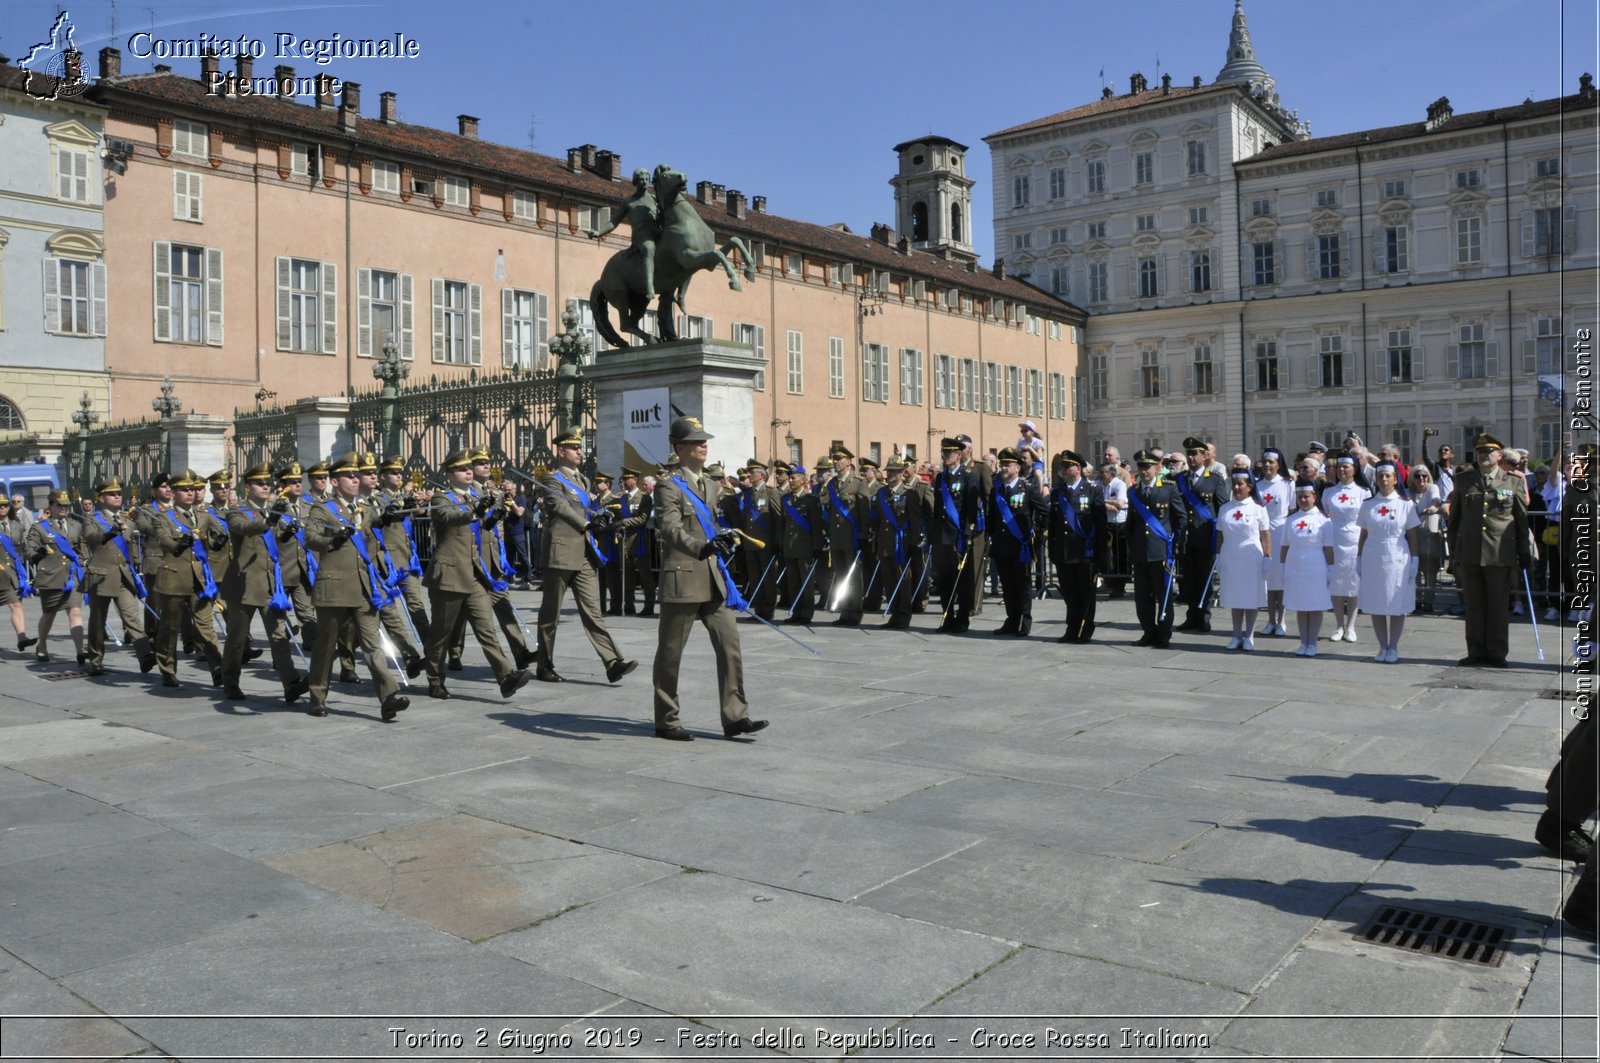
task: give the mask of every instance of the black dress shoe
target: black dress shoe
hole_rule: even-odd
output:
[[[95,664],[88,664],[87,671],[90,676],[97,677],[105,675],[105,670],[101,665]]]
[[[730,739],[745,734],[752,734],[766,728],[770,722],[766,720],[754,720],[746,718],[734,725],[723,729],[724,737]]]
[[[308,714],[316,717],[325,717],[329,715],[329,711],[325,704],[314,702],[309,705],[307,711]]]
[[[452,656],[448,658],[447,668],[452,671],[461,671],[464,667],[460,656]]]
[[[1015,633],[1020,637],[1028,637],[1031,632],[1031,618],[1024,618],[1019,624]]]
[[[653,607],[642,610],[637,614],[642,618],[649,618],[654,617],[657,615]]]
[[[503,678],[499,684],[500,693],[503,698],[508,699],[530,681],[530,673],[525,669],[520,669]]]
[[[1586,863],[1594,847],[1594,839],[1579,824],[1562,824],[1553,811],[1548,810],[1541,816],[1534,833],[1535,839],[1543,848],[1565,860],[1575,863]]]
[[[1134,641],[1131,645],[1138,647],[1147,647],[1153,645],[1154,639],[1147,634]]]
[[[634,606],[630,605],[625,608],[625,615],[630,616],[638,615],[638,609]]]
[[[360,676],[356,671],[346,668],[342,668],[338,678],[338,682],[349,684],[360,683]]]
[[[147,674],[157,666],[157,659],[154,654],[139,658],[139,667],[142,674]]]
[[[162,676],[163,686],[167,688],[177,688],[181,685],[175,675],[164,675]]]
[[[1073,643],[1077,641],[1077,637],[1069,632],[1064,634],[1054,641],[1060,644]]]
[[[26,636],[18,636],[17,647],[19,652],[25,651],[39,641],[36,637]]]
[[[410,703],[409,698],[399,694],[392,694],[382,702],[380,710],[381,719],[385,722],[392,722],[400,712],[408,708]]]
[[[259,658],[263,655],[263,651],[259,648],[255,647],[249,647],[244,654],[244,660],[249,661],[255,660]]]
[[[1165,649],[1170,647],[1170,638],[1153,639],[1149,644],[1150,648]]]
[[[526,669],[532,666],[536,663],[536,656],[527,651],[514,646],[512,648],[514,666],[519,669]]]
[[[426,660],[422,657],[418,656],[414,656],[407,659],[405,663],[405,671],[408,678],[417,678],[426,668]]]
[[[853,619],[847,616],[841,616],[830,622],[830,626],[855,626],[859,624],[859,619]]]
[[[1484,658],[1474,655],[1469,655],[1458,660],[1457,666],[1475,666],[1484,662]]]
[[[48,663],[51,659],[49,653],[43,649],[39,649],[34,652],[35,661],[39,663]]]
[[[76,654],[76,662],[81,667],[87,664],[89,657],[88,653],[84,652],[80,652]]]
[[[996,629],[995,634],[1000,635],[1009,635],[1016,634],[1018,629],[1018,621],[1008,618],[1000,627]]]
[[[429,697],[436,700],[451,700],[451,695],[447,688],[442,684],[430,684],[428,692]]]
[[[560,683],[566,680],[561,676],[552,668],[540,666],[537,670],[536,677],[539,681],[551,683]]]
[[[237,683],[227,683],[224,687],[224,697],[229,700],[236,701],[243,701],[247,697]]]
[[[211,670],[212,687],[220,689],[225,685],[223,675],[220,668]]]
[[[292,681],[285,687],[284,700],[286,704],[292,705],[301,697],[309,693],[310,687],[309,677],[301,677]]]
[[[685,742],[694,740],[692,733],[680,727],[668,728],[658,728],[654,732],[655,737],[668,740]]]
[[[970,619],[963,617],[952,621],[950,631],[953,633],[964,633],[968,631],[970,627]]]
[[[1491,668],[1504,669],[1509,667],[1505,658],[1486,658],[1480,662],[1482,666]]]
[[[631,660],[617,660],[608,665],[606,671],[608,682],[614,684],[637,668],[637,661]]]

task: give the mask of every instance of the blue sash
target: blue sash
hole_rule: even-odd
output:
[[[419,559],[412,518],[408,516],[401,521],[403,530],[411,548],[405,571],[407,576],[414,576],[421,577],[423,572]]]
[[[1128,490],[1128,497],[1131,504],[1138,512],[1148,529],[1155,532],[1165,545],[1166,555],[1166,563],[1170,566],[1173,558],[1174,546],[1172,532],[1158,519],[1152,514],[1147,505],[1138,495],[1138,484]]]
[[[34,590],[27,568],[19,556],[13,541],[8,535],[0,532],[0,547],[11,560],[17,574],[20,597],[25,598],[34,595]]]
[[[280,554],[275,528],[271,524],[263,535],[266,551],[272,563],[272,592],[268,603],[269,607],[286,613],[293,611],[293,603],[287,594],[282,582]]]
[[[836,511],[850,525],[852,532],[852,549],[856,551],[860,549],[861,532],[857,520],[843,500],[839,496],[837,489],[837,479],[829,481],[828,490]]]
[[[1003,484],[996,484],[995,489],[995,500],[1003,522],[1007,530],[1020,544],[1020,557],[1023,564],[1032,564],[1032,551],[1030,539],[1023,534],[1017,521]]]
[[[594,515],[592,500],[588,492],[568,479],[558,471],[552,471],[551,476],[572,490],[577,497],[586,517],[591,519]],[[599,544],[592,534],[586,532],[586,539],[602,566],[609,563],[610,559],[606,552],[602,550]],[[503,560],[503,545],[502,547],[502,562]]]
[[[944,515],[955,527],[957,534],[957,554],[964,553],[966,548],[965,529],[960,519],[959,510],[954,500],[950,487],[949,470],[942,470],[939,476],[939,495],[944,511]]]
[[[696,491],[683,478],[681,474],[676,474],[673,478],[679,485],[692,504],[702,529],[703,534],[708,541],[717,534],[717,524],[709,507]],[[738,611],[747,611],[750,604],[742,597],[733,578],[720,554],[712,554],[721,571],[725,582],[727,605]]]
[[[120,533],[110,539],[118,548],[128,566],[135,592],[137,597],[142,600],[147,597],[147,590],[137,569],[132,563],[130,549],[124,535]],[[104,531],[110,533],[110,525],[101,512],[97,511],[94,517]]]
[[[368,547],[365,534],[341,514],[336,502],[331,499],[322,503],[323,507],[343,526],[352,529],[353,533],[349,540],[361,561],[366,567],[369,578],[369,601],[374,609],[381,610],[393,600],[392,588],[380,575]]]
[[[478,570],[485,580],[490,590],[495,593],[503,593],[509,589],[509,584],[505,581],[497,579],[489,571],[482,557],[481,522],[475,519],[470,524],[474,540],[474,557]],[[457,498],[453,490],[446,493],[446,497],[462,511],[470,511],[470,507]]]
[[[62,593],[69,593],[81,586],[84,575],[84,569],[78,556],[67,539],[50,526],[48,518],[40,519],[40,525],[53,539],[57,547],[70,563],[70,572],[68,581]]]
[[[178,520],[175,507],[164,511],[172,524],[182,532],[194,536],[194,542],[190,548],[195,558],[200,561],[203,579],[203,585],[197,597],[200,602],[212,601],[218,595],[218,588],[214,580],[203,538]]]
[[[905,524],[899,521],[895,515],[892,502],[893,496],[893,488],[886,488],[879,494],[879,505],[880,511],[894,534],[894,546],[893,559],[898,566],[904,566],[908,559],[908,551],[905,545]]]
[[[784,495],[783,500],[785,511],[791,519],[809,535],[813,532],[810,522],[802,515],[794,504],[792,495]]]
[[[1094,544],[1094,537],[1091,532],[1086,532],[1077,512],[1076,497],[1069,484],[1057,491],[1056,503],[1063,515],[1064,521],[1070,528],[1084,543],[1084,556],[1091,559],[1095,557]]]
[[[772,530],[770,515],[765,515],[756,507],[754,489],[744,495],[741,506],[747,518],[761,528],[765,538],[770,539]]]
[[[305,561],[307,579],[306,584],[308,589],[315,585],[319,562],[315,553],[306,547],[304,527],[300,525],[294,533],[294,537],[302,551]]]
[[[1189,481],[1189,477],[1180,475],[1177,479],[1181,496],[1203,521],[1210,524],[1215,524],[1217,518],[1215,513],[1200,500]]]

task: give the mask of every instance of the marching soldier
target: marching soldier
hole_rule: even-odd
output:
[[[878,523],[876,516],[876,498],[886,486],[879,464],[869,457],[862,457],[857,463],[863,482],[859,490],[864,543],[863,558],[864,574],[863,611],[874,613],[881,611],[884,594],[883,567],[879,562],[881,556],[876,548],[876,534]],[[868,558],[874,559],[871,566],[867,567]]]
[[[654,534],[652,523],[654,478],[648,478],[651,490],[644,489],[636,470],[623,468],[623,493],[621,497],[622,531],[621,547],[624,563],[622,598],[626,615],[635,615],[633,588],[636,582],[643,590],[643,609],[637,614],[646,617],[655,615],[656,585],[653,556]]]
[[[142,672],[147,673],[156,665],[156,656],[144,624],[146,587],[133,562],[127,536],[127,526],[122,511],[123,496],[120,481],[114,478],[96,485],[97,509],[92,518],[84,524],[84,545],[90,556],[86,565],[85,588],[89,598],[88,667],[92,675],[103,675],[106,622],[111,606],[117,608],[125,633],[125,642],[133,648]]]
[[[782,499],[781,545],[790,615],[783,623],[809,625],[813,619],[822,567],[826,564],[826,529],[819,500],[811,490],[803,467],[794,467],[799,470],[790,477],[791,490]]]
[[[1179,590],[1187,609],[1185,621],[1177,630],[1203,632],[1211,631],[1209,600],[1209,579],[1216,556],[1217,540],[1215,524],[1218,512],[1230,499],[1230,489],[1227,479],[1211,470],[1209,447],[1197,437],[1191,436],[1183,440],[1188,468],[1175,479],[1188,511],[1189,530],[1180,567],[1181,579]]]
[[[505,639],[516,668],[525,670],[534,660],[534,654],[528,649],[526,635],[516,609],[509,596],[509,582],[514,576],[507,558],[499,525],[505,514],[505,496],[491,480],[491,460],[486,448],[468,450],[473,478],[469,489],[474,496],[489,503],[481,519],[480,548],[486,568],[493,582],[489,590],[492,612]],[[459,670],[467,624],[466,614],[457,617],[451,645],[450,670]]]
[[[1034,478],[1022,476],[1022,457],[1015,449],[1005,448],[998,453],[1001,478],[988,498],[992,514],[988,523],[997,529],[991,548],[992,558],[1001,583],[1006,619],[995,633],[1027,637],[1031,630],[1031,607],[1033,599],[1031,580],[1035,517],[1044,512],[1044,501]]]
[[[464,449],[448,455],[443,466],[449,489],[434,494],[429,508],[434,550],[423,581],[431,596],[428,650],[430,698],[448,699],[450,695],[442,679],[446,655],[457,623],[464,615],[496,676],[502,697],[509,698],[532,678],[526,670],[516,668],[502,649],[496,634],[494,607],[490,595],[497,582],[491,575],[482,555],[482,520],[492,507],[492,498],[476,496],[471,489],[473,478],[472,459]]]
[[[318,461],[306,470],[306,478],[310,486],[306,494],[306,512],[309,513],[309,506],[329,499],[333,493],[330,484],[331,470],[327,461]]]
[[[156,522],[172,504],[173,496],[170,472],[158,472],[152,476],[150,484],[151,497],[145,504],[135,507],[129,516],[140,545],[140,570],[148,587],[160,562],[160,552],[156,545]]]
[[[289,616],[294,607],[283,583],[283,561],[294,540],[294,527],[287,522],[288,501],[273,505],[273,473],[265,461],[242,474],[244,498],[228,512],[226,520],[232,547],[220,587],[228,619],[228,635],[223,652],[224,696],[232,701],[245,699],[239,683],[255,616],[259,611],[267,634],[273,667],[283,685],[285,703],[292,704],[309,690],[309,680],[301,676],[292,658]]]
[[[317,573],[317,556],[306,548],[304,521],[310,506],[304,497],[304,473],[298,462],[291,461],[277,473],[279,500],[287,514],[284,523],[292,530],[291,538],[283,542],[280,561],[285,591],[293,604],[293,617],[304,646],[315,646],[317,633],[317,619],[311,597]]]
[[[828,487],[834,476],[834,464],[830,455],[824,454],[815,464],[817,480],[812,489],[819,505],[822,521],[820,528],[820,535],[822,542],[823,557],[815,577],[815,587],[818,600],[825,608],[832,598],[832,587],[835,574],[832,568],[830,528],[832,521],[832,515]]]
[[[912,559],[920,555],[925,535],[925,517],[920,496],[911,483],[908,463],[896,456],[886,466],[891,482],[873,497],[876,553],[880,566],[879,585],[888,588],[889,619],[880,626],[891,629],[909,628],[915,591]]]
[[[379,469],[379,485],[374,497],[380,508],[379,524],[385,548],[399,575],[398,589],[401,597],[396,600],[393,607],[405,609],[417,637],[425,648],[428,636],[429,620],[421,584],[423,572],[418,556],[413,521],[417,508],[426,501],[404,489],[404,461],[396,457],[385,460]]]
[[[596,563],[607,560],[597,538],[610,536],[611,512],[596,507],[588,481],[578,469],[582,454],[582,439],[575,433],[555,441],[557,464],[540,483],[545,574],[538,620],[537,679],[547,682],[564,681],[554,668],[553,652],[562,602],[568,589],[572,591],[579,617],[590,642],[604,664],[608,681],[614,684],[637,667],[637,662],[624,659],[608,632],[600,608]]]
[[[1475,466],[1458,474],[1450,501],[1447,535],[1450,555],[1463,600],[1467,656],[1458,661],[1459,665],[1504,668],[1509,650],[1509,608],[1518,569],[1527,570],[1531,564],[1531,549],[1525,502],[1526,490],[1521,475],[1500,468],[1502,442],[1488,433],[1482,433],[1475,439]]]
[[[778,522],[780,496],[776,490],[767,484],[767,468],[752,457],[746,467],[752,486],[740,496],[740,525],[750,537],[742,543],[752,611],[762,619],[773,620],[780,580],[778,571],[780,548]],[[752,541],[763,543],[757,548]]]
[[[78,663],[85,664],[84,632],[79,600],[85,573],[82,562],[84,529],[82,519],[75,514],[70,494],[64,490],[56,490],[49,495],[48,517],[34,523],[25,537],[25,552],[34,564],[33,584],[40,600],[41,610],[35,659],[41,662],[48,662],[48,637],[57,613],[66,610]]]
[[[210,548],[222,549],[228,531],[214,521],[197,502],[205,482],[191,469],[173,475],[174,504],[154,524],[156,542],[161,556],[151,589],[160,621],[157,628],[156,652],[165,687],[179,687],[176,672],[178,635],[185,611],[192,611],[196,638],[209,668],[214,686],[222,686],[222,657],[214,626],[214,605],[218,591],[210,561]]]
[[[861,493],[865,485],[864,479],[854,471],[854,457],[848,449],[841,446],[834,449],[831,455],[836,475],[826,485],[826,501],[829,517],[828,532],[830,553],[834,578],[828,607],[840,615],[831,623],[835,626],[857,626],[863,615],[861,561],[869,545],[863,536]]]
[[[963,461],[964,443],[958,438],[943,438],[941,445],[943,466],[935,485],[935,499],[929,539],[933,546],[931,560],[933,580],[945,614],[938,631],[958,634],[969,629],[977,588],[978,571],[973,562],[974,541],[979,523],[979,514],[985,507],[979,473]]]
[[[10,498],[0,494],[0,603],[8,607],[17,642],[18,652],[24,652],[38,640],[27,634],[25,617],[21,603],[23,599],[35,594],[27,565],[23,558],[26,528],[14,515]]]
[[[697,418],[679,417],[669,426],[669,437],[681,464],[678,473],[658,486],[655,510],[662,550],[662,599],[658,646],[653,671],[655,736],[667,740],[690,741],[694,736],[681,725],[678,691],[682,653],[695,620],[699,620],[710,636],[717,664],[721,724],[726,739],[757,732],[767,727],[767,720],[750,720],[744,690],[739,631],[734,611],[740,598],[725,563],[737,550],[738,533],[718,529],[714,512],[714,490],[704,471],[710,437]]]
[[[596,511],[604,510],[608,513],[610,522],[604,535],[595,537],[599,552],[595,555],[598,562],[602,551],[604,560],[598,564],[597,581],[601,615],[623,615],[621,591],[622,573],[621,530],[617,527],[621,517],[621,498],[612,492],[613,480],[609,473],[597,472],[593,479],[593,501]]]
[[[334,491],[332,497],[313,506],[305,519],[307,541],[318,557],[318,578],[312,594],[319,616],[318,642],[312,654],[309,715],[328,716],[326,703],[337,644],[348,637],[360,644],[379,699],[381,719],[388,723],[409,706],[409,698],[402,695],[385,662],[377,613],[380,603],[387,601],[387,589],[375,559],[378,544],[369,521],[369,510],[360,503],[360,475],[358,458],[350,453],[333,462]]]
[[[366,526],[373,529],[377,552],[382,560],[379,571],[385,582],[386,603],[378,609],[380,624],[398,650],[408,678],[414,678],[426,669],[421,645],[413,645],[406,615],[401,615],[406,603],[398,589],[407,572],[390,556],[387,547],[387,539],[382,535],[385,503],[378,495],[379,469],[376,454],[365,452],[358,455],[358,502],[368,513]],[[350,664],[353,670],[353,644],[345,642],[341,651],[341,661],[347,651],[350,655]]]
[[[1159,480],[1161,459],[1150,450],[1144,449],[1133,455],[1140,479],[1129,489],[1128,549],[1134,577],[1135,609],[1143,634],[1133,645],[1165,648],[1169,645],[1173,623],[1172,593],[1175,576],[1174,568],[1187,527],[1187,509],[1175,485]]]
[[[974,573],[974,594],[971,615],[982,615],[984,589],[986,585],[990,544],[987,528],[988,506],[980,503],[977,513],[977,524],[971,539],[972,552],[971,563]],[[963,447],[962,455],[964,467],[978,476],[979,490],[983,499],[991,499],[993,492],[993,475],[986,462],[975,455],[973,441],[969,436],[963,433],[956,437]]]
[[[1060,472],[1051,490],[1047,541],[1058,584],[1066,607],[1066,631],[1057,641],[1065,643],[1085,643],[1090,641],[1095,625],[1095,570],[1103,562],[1097,555],[1107,524],[1107,512],[1102,491],[1090,476],[1084,475],[1085,459],[1074,451],[1064,450],[1058,458]]]

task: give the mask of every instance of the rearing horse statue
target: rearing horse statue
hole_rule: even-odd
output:
[[[719,251],[712,231],[684,193],[688,182],[683,174],[660,164],[653,173],[652,186],[658,204],[661,232],[655,242],[654,285],[658,297],[656,318],[659,338],[643,331],[639,324],[652,294],[646,288],[641,253],[630,247],[611,256],[591,291],[590,302],[597,331],[616,348],[630,345],[611,324],[609,307],[618,307],[623,331],[648,343],[678,339],[673,309],[684,310],[684,296],[695,272],[720,268],[727,274],[731,290],[742,291],[738,274],[727,255],[736,247],[745,261],[744,279],[754,281],[756,273],[749,249],[740,237],[731,237]]]

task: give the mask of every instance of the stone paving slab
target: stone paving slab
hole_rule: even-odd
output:
[[[270,1044],[274,1054],[313,1057],[390,1054],[394,1049],[392,1026],[416,1033],[435,1029],[461,1034],[470,1046],[485,1017],[546,1013],[581,1016],[615,1004],[616,996],[353,901],[337,900],[313,908],[261,917],[181,944],[135,956],[69,977],[66,985],[110,1014],[227,1015],[243,1000],[251,1000],[258,1014],[296,1016],[276,1020],[128,1018],[128,1027],[177,1057],[246,1055]],[[527,1028],[555,1030],[558,1020],[527,1020]],[[435,1018],[447,1015],[473,1016],[465,1019]]]
[[[199,789],[280,773],[281,767],[241,753],[212,751],[208,746],[185,742],[173,742],[137,747],[105,753],[28,762],[27,772],[64,788],[112,804],[121,805],[145,797]]]
[[[657,1009],[749,1035],[762,1022],[733,1015],[857,1015],[910,1016],[1012,952],[1010,943],[712,874],[684,874],[615,895],[529,929],[490,940],[486,946]],[[832,1030],[861,1030],[873,1025],[864,1019],[822,1019]],[[914,957],[916,962],[886,963],[885,957]]]
[[[1304,805],[1357,816],[1369,812],[1416,818],[1426,814],[1453,789],[1444,781],[1377,773],[1344,773],[1294,766],[1283,767],[1213,755],[1176,754],[1116,782],[1114,792],[1136,793],[1186,802],[1190,799],[1234,802],[1256,812],[1273,812]]]
[[[0,800],[51,792],[57,788],[47,781],[42,780],[25,773],[8,768],[0,767]]]
[[[836,756],[827,757],[770,748],[738,749],[726,743],[695,744],[696,752],[660,765],[634,770],[633,775],[713,788],[720,791],[844,812],[862,811],[917,791],[933,787],[960,777],[958,773],[924,766],[907,765]]]
[[[0,867],[0,932],[0,946],[52,977],[136,955],[274,912],[302,908],[326,902],[332,894],[173,831],[81,848]]]
[[[57,1056],[114,1057],[139,1053],[151,1046],[118,1021],[105,1017],[76,995],[5,950],[0,950],[0,1015],[6,1016],[2,1049],[6,1058]],[[18,1015],[70,1016],[51,1020],[27,1020]]]
[[[4,733],[5,742],[0,743],[0,764],[15,766],[38,760],[52,760],[63,757],[108,753],[133,747],[165,744],[171,739],[147,731],[90,718],[72,718],[7,728]]]
[[[1350,735],[1315,729],[1258,728],[1259,716],[1244,724],[1233,724],[1201,719],[1182,719],[1160,716],[1141,716],[1115,719],[1091,728],[1072,740],[1094,748],[1151,749],[1165,752],[1210,753],[1273,764],[1312,766],[1349,740]]]
[[[969,774],[1093,789],[1110,785],[1136,774],[1167,755],[1149,750],[1118,750],[1043,743],[1016,735],[996,735],[964,730],[944,731],[892,745],[869,754],[871,760],[935,765]]]
[[[1249,868],[1268,870],[1275,881],[1290,882],[1360,883],[1366,881],[1397,848],[1412,836],[1411,830],[1420,823],[1381,815],[1313,816],[1306,818],[1267,815],[1248,818],[1204,834],[1164,861],[1164,865],[1204,874],[1224,876]]]
[[[1202,875],[1130,861],[993,841],[960,852],[860,897],[859,904],[909,917],[1246,992],[1261,982],[1340,899],[1340,889],[1310,883],[1311,888],[1246,881],[1214,885]]]
[[[517,759],[510,750],[472,742],[440,742],[436,736],[420,728],[399,729],[392,727],[372,732],[363,732],[280,744],[271,749],[256,751],[256,757],[299,771],[321,774],[377,789],[387,788]]]
[[[130,839],[162,833],[167,829],[159,823],[121,811],[102,802],[61,790],[0,799],[0,867],[106,842]]]
[[[681,868],[548,837],[458,813],[315,849],[274,857],[266,865],[325,888],[472,942],[531,925],[543,918],[652,880],[680,873]]]
[[[1595,1015],[1600,996],[1600,969],[1593,944],[1581,939],[1562,936],[1559,921],[1547,937],[1518,1012],[1503,1046],[1508,1053],[1555,1060],[1594,1053],[1600,1041],[1600,1024]]]

